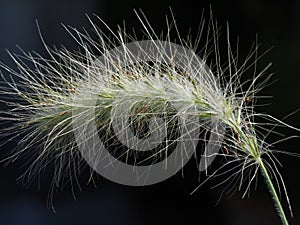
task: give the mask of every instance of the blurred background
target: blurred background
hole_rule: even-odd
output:
[[[90,32],[91,27],[85,14],[92,15],[97,13],[116,32],[118,24],[123,26],[124,20],[130,33],[132,27],[142,28],[132,9],[142,9],[151,24],[158,33],[166,28],[165,16],[170,16],[170,6],[175,16],[180,34],[184,37],[189,33],[196,38],[202,12],[205,8],[205,18],[209,19],[209,8],[211,7],[219,25],[223,27],[221,33],[225,35],[226,22],[229,22],[232,41],[236,43],[238,36],[240,56],[244,56],[248,53],[258,34],[258,39],[261,44],[261,53],[272,48],[258,63],[258,67],[262,68],[270,62],[274,63],[269,72],[274,74],[272,81],[276,81],[260,94],[274,96],[266,101],[272,103],[256,109],[260,112],[266,112],[280,119],[297,110],[300,106],[300,30],[300,2],[296,0],[277,1],[265,0],[247,0],[207,1],[177,0],[161,1],[155,0],[143,1],[133,0],[125,1],[103,0],[42,0],[0,0],[0,61],[15,68],[5,49],[18,53],[17,44],[26,52],[33,50],[47,57],[37,30],[37,19],[43,36],[48,46],[65,46],[69,49],[77,48],[73,40],[61,25],[61,23],[79,28],[85,27]],[[113,225],[190,224],[273,225],[281,224],[269,194],[262,179],[258,179],[258,187],[256,191],[252,190],[250,198],[240,199],[243,193],[238,192],[229,198],[224,197],[218,202],[223,187],[212,189],[209,182],[194,194],[190,194],[198,184],[198,177],[194,170],[194,164],[188,163],[184,171],[184,178],[180,172],[164,182],[155,185],[143,187],[127,187],[99,178],[97,185],[81,183],[82,190],[75,188],[74,195],[69,186],[55,195],[54,203],[55,213],[47,207],[47,186],[51,181],[50,172],[42,173],[41,182],[35,182],[26,188],[15,181],[23,170],[22,166],[25,162],[21,160],[11,165],[0,168],[0,224],[11,225],[90,224]],[[289,220],[291,225],[300,224],[300,185],[299,172],[300,158],[278,155],[284,167],[280,169],[286,183],[294,211],[295,217]],[[299,152],[299,140],[296,139],[277,145],[278,148],[292,152]],[[300,128],[300,111],[284,120]],[[14,142],[0,149],[2,154],[12,149]],[[290,130],[283,130],[287,135],[300,134]],[[287,212],[287,205],[284,201],[284,206]],[[271,137],[269,141],[276,141]]]

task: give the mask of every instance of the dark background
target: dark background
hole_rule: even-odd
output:
[[[203,8],[208,18],[210,5],[220,25],[225,29],[228,20],[233,41],[240,37],[240,55],[246,55],[258,33],[262,52],[272,47],[274,48],[257,63],[262,67],[272,61],[273,65],[269,72],[275,73],[272,79],[275,83],[265,89],[261,94],[274,96],[268,101],[272,104],[256,109],[261,112],[267,112],[280,119],[299,108],[300,104],[299,89],[300,73],[300,1],[261,1],[257,0],[237,1],[189,1],[141,1],[85,0],[61,1],[39,0],[0,0],[0,60],[15,69],[5,50],[17,51],[16,43],[26,51],[34,50],[46,56],[37,31],[35,20],[38,19],[44,38],[49,46],[58,46],[63,45],[71,49],[75,46],[70,37],[60,24],[62,22],[71,26],[91,28],[85,15],[98,14],[113,30],[125,20],[127,28],[140,25],[132,9],[141,8],[157,32],[165,28],[165,14],[170,15],[169,5],[176,16],[176,22],[183,37],[191,30],[191,34],[196,34]],[[184,179],[180,173],[162,183],[147,187],[126,187],[100,178],[96,186],[82,184],[82,190],[75,189],[76,200],[73,196],[69,186],[55,196],[54,203],[56,213],[47,208],[47,183],[51,178],[46,171],[40,189],[36,183],[26,188],[16,182],[16,178],[22,173],[22,161],[0,169],[0,224],[10,225],[65,224],[99,224],[107,225],[126,224],[130,225],[143,224],[205,224],[258,225],[281,224],[273,206],[271,198],[262,179],[259,179],[258,191],[252,191],[250,197],[242,200],[239,192],[228,199],[224,198],[216,205],[222,188],[210,189],[210,182],[193,195],[189,194],[197,185],[197,176],[187,171],[193,171],[191,163],[186,166]],[[300,196],[299,167],[300,159],[287,156],[278,156],[284,167],[280,169],[287,185],[295,216],[290,221],[292,225],[300,224]],[[299,152],[299,140],[291,140],[277,147],[292,152]],[[300,112],[284,120],[300,128]],[[1,152],[6,153],[13,144],[2,147]],[[295,131],[283,130],[288,134],[300,135]]]

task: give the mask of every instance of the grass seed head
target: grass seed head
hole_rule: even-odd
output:
[[[168,170],[172,163],[166,159],[171,155],[175,156],[171,159],[184,165],[191,155],[195,155],[197,142],[202,139],[198,132],[210,133],[210,139],[207,143],[205,152],[200,159],[199,170],[206,171],[216,156],[220,156],[226,159],[225,163],[212,173],[209,178],[228,175],[224,182],[229,183],[228,188],[246,186],[246,193],[257,176],[260,168],[269,182],[268,172],[285,188],[276,165],[276,159],[270,147],[265,141],[262,124],[257,124],[253,118],[260,117],[273,120],[275,125],[287,125],[270,116],[254,112],[254,104],[257,99],[257,93],[269,82],[269,76],[265,75],[269,65],[260,72],[256,72],[256,66],[258,47],[255,46],[243,63],[237,62],[238,54],[232,50],[229,40],[229,29],[225,64],[220,61],[218,28],[212,18],[207,25],[202,21],[202,28],[206,26],[207,36],[201,35],[194,46],[177,35],[177,45],[173,43],[170,37],[171,28],[168,27],[166,38],[158,37],[142,13],[137,15],[142,24],[145,35],[144,41],[139,41],[122,30],[115,33],[99,18],[100,22],[110,31],[113,38],[109,37],[88,17],[98,38],[94,39],[87,33],[82,33],[71,27],[65,27],[81,48],[81,52],[75,52],[64,49],[50,49],[44,42],[48,55],[47,59],[36,53],[9,54],[18,67],[18,72],[1,63],[2,69],[10,74],[9,78],[3,75],[2,101],[7,104],[10,110],[3,113],[2,123],[10,122],[1,135],[18,141],[17,149],[4,160],[13,161],[22,156],[34,156],[34,159],[21,178],[27,183],[34,175],[42,173],[49,163],[54,163],[53,180],[51,190],[61,187],[67,182],[74,182],[86,164],[85,159],[95,171],[102,159],[101,152],[90,151],[96,146],[94,139],[96,134],[113,157],[109,159],[131,165],[131,169],[136,168],[135,174],[138,185],[147,183],[145,175],[141,182],[138,172],[138,166],[148,166],[147,175],[151,173],[151,166],[156,163],[161,163],[161,171]],[[254,67],[252,79],[244,81],[242,75]],[[195,52],[200,39],[206,41],[199,54]],[[78,146],[84,146],[85,152],[79,151]],[[172,154],[178,144],[180,149]],[[89,129],[92,122],[94,129]],[[94,143],[94,147],[86,143]],[[271,182],[271,190],[275,190]]]

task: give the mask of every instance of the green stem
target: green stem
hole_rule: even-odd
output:
[[[272,182],[267,170],[261,158],[258,158],[257,160],[260,166],[261,171],[263,175],[264,176],[269,189],[274,201],[276,207],[277,207],[279,215],[281,218],[282,222],[284,225],[288,225],[289,224],[286,217],[280,201],[278,197],[277,193]]]
[[[241,150],[242,151],[247,154],[252,156],[252,158],[256,160],[258,163],[260,167],[260,169],[264,177],[270,192],[273,198],[275,206],[277,209],[283,225],[289,225],[280,201],[271,179],[267,170],[260,156],[259,148],[258,148],[256,139],[251,132],[247,131],[252,127],[247,127],[243,130],[241,125],[239,121],[242,121],[239,119],[241,118],[236,118],[236,116],[231,109],[230,105],[224,100],[225,107],[226,109],[225,113],[226,117],[224,123],[228,125],[232,130],[238,136],[240,140],[239,140],[238,144],[240,144]],[[240,117],[240,113],[239,116]]]

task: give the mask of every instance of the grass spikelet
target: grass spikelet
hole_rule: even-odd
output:
[[[11,76],[2,75],[3,81],[1,92],[2,101],[10,108],[2,113],[2,122],[6,127],[0,134],[9,141],[17,141],[17,148],[3,161],[12,162],[21,157],[29,157],[34,159],[21,177],[25,183],[29,183],[34,175],[42,173],[51,162],[54,166],[54,174],[50,194],[67,183],[76,181],[86,163],[91,167],[91,174],[100,168],[103,174],[115,174],[114,181],[125,184],[142,185],[160,182],[168,176],[167,171],[174,166],[172,173],[177,172],[197,150],[197,143],[201,138],[200,132],[211,134],[205,152],[199,160],[199,171],[208,171],[208,167],[217,155],[226,159],[225,163],[208,177],[228,176],[221,183],[228,183],[227,187],[230,191],[236,186],[246,194],[260,172],[263,176],[269,189],[283,224],[289,224],[277,194],[282,186],[289,208],[290,205],[285,185],[277,167],[278,163],[271,146],[265,141],[267,125],[292,127],[268,115],[254,112],[254,104],[258,98],[257,93],[268,84],[270,76],[266,75],[269,65],[260,72],[256,72],[256,66],[258,47],[254,47],[244,62],[238,63],[238,54],[232,50],[229,40],[229,29],[225,64],[221,63],[220,57],[218,28],[212,17],[207,25],[203,20],[199,38],[194,45],[180,37],[176,27],[178,45],[173,43],[170,37],[171,29],[169,25],[165,38],[157,37],[143,13],[136,13],[143,27],[144,41],[139,41],[120,29],[116,34],[98,17],[99,21],[112,33],[110,38],[89,19],[98,39],[92,39],[88,33],[82,33],[71,27],[64,27],[78,44],[81,50],[76,52],[65,49],[51,49],[43,42],[48,53],[47,59],[37,53],[28,53],[21,51],[21,56],[8,52],[18,67],[18,72],[1,63],[1,68]],[[134,171],[132,178],[127,174],[117,177],[120,164],[125,171]],[[243,80],[241,75],[253,68],[253,79]],[[200,40],[206,41],[199,54],[194,53]],[[266,119],[265,123],[257,123],[256,117]],[[94,151],[103,147],[108,151]],[[203,36],[204,28],[208,30]]]

